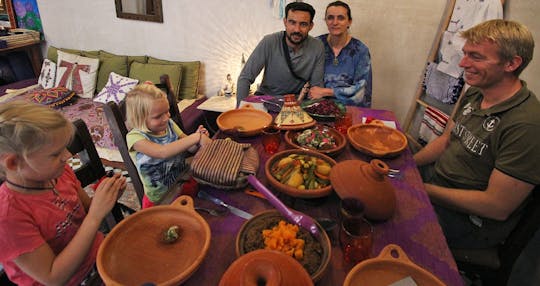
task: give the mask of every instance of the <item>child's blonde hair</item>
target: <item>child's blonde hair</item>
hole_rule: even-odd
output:
[[[0,154],[13,153],[21,156],[26,160],[28,155],[42,148],[52,140],[52,132],[63,128],[72,138],[74,134],[74,126],[59,112],[48,107],[32,103],[21,101],[14,101],[7,103],[0,104]],[[5,171],[0,166],[0,177],[5,178]]]
[[[150,131],[146,124],[146,120],[149,115],[152,105],[155,100],[164,98],[167,100],[166,94],[152,83],[144,83],[136,86],[129,92],[127,93],[126,100],[126,120],[129,127],[138,129],[144,132],[148,132]]]

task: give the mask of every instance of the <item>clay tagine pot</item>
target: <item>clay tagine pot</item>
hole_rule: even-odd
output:
[[[280,252],[276,251],[260,249],[245,254],[231,264],[220,280],[219,286],[251,286],[262,285],[273,286],[314,285],[310,276],[300,263],[293,258]]]
[[[365,209],[364,213],[366,218],[379,221],[388,219],[392,216],[395,210],[396,200],[394,187],[390,183],[387,176],[389,169],[388,165],[379,159],[374,159],[369,163],[359,160],[348,160],[340,162],[333,167],[330,173],[330,180],[333,187],[340,198],[356,198],[362,201],[365,205]]]

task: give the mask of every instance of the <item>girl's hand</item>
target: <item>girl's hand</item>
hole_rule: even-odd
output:
[[[205,134],[203,134],[201,138],[200,145],[201,147],[206,145],[212,142],[212,139],[208,136]]]
[[[118,198],[126,187],[126,178],[121,175],[120,173],[116,173],[111,177],[104,178],[102,182],[98,186],[92,199],[91,205],[87,215],[92,217],[100,221],[109,213],[115,204]]]
[[[199,133],[209,136],[209,132],[208,131],[203,125],[199,125],[197,131],[195,132]]]

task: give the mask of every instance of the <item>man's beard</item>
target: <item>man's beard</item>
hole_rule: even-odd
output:
[[[290,34],[286,34],[288,40],[292,43],[296,45],[298,45],[302,43],[307,37],[306,37],[300,33],[296,32],[298,33],[293,33],[289,35]],[[301,37],[302,38],[298,41],[293,40],[292,37],[293,35],[297,35]]]

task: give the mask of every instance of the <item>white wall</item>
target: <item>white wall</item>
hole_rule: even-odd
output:
[[[208,96],[215,95],[228,72],[236,78],[239,73],[242,53],[247,57],[263,35],[283,29],[283,22],[272,15],[271,0],[209,0],[203,1],[163,0],[164,23],[143,22],[116,18],[114,0],[37,0],[43,24],[47,45],[69,48],[91,50],[104,50],[119,54],[138,55],[145,54],[169,60],[200,60],[203,64],[203,77],[202,92]],[[373,97],[373,107],[394,110],[400,122],[404,120],[411,103],[447,1],[443,0],[354,0],[349,2],[353,12],[352,35],[364,41],[371,50],[374,76]],[[520,20],[529,25],[535,34],[540,38],[540,23],[532,17],[540,12],[535,0],[507,0],[511,17]],[[315,36],[324,33],[326,29],[323,19],[324,10],[329,1],[310,1],[317,11],[314,28],[310,34]],[[523,76],[531,79],[529,85],[540,94],[540,83],[533,83],[532,79],[540,74],[539,66],[532,63]]]

